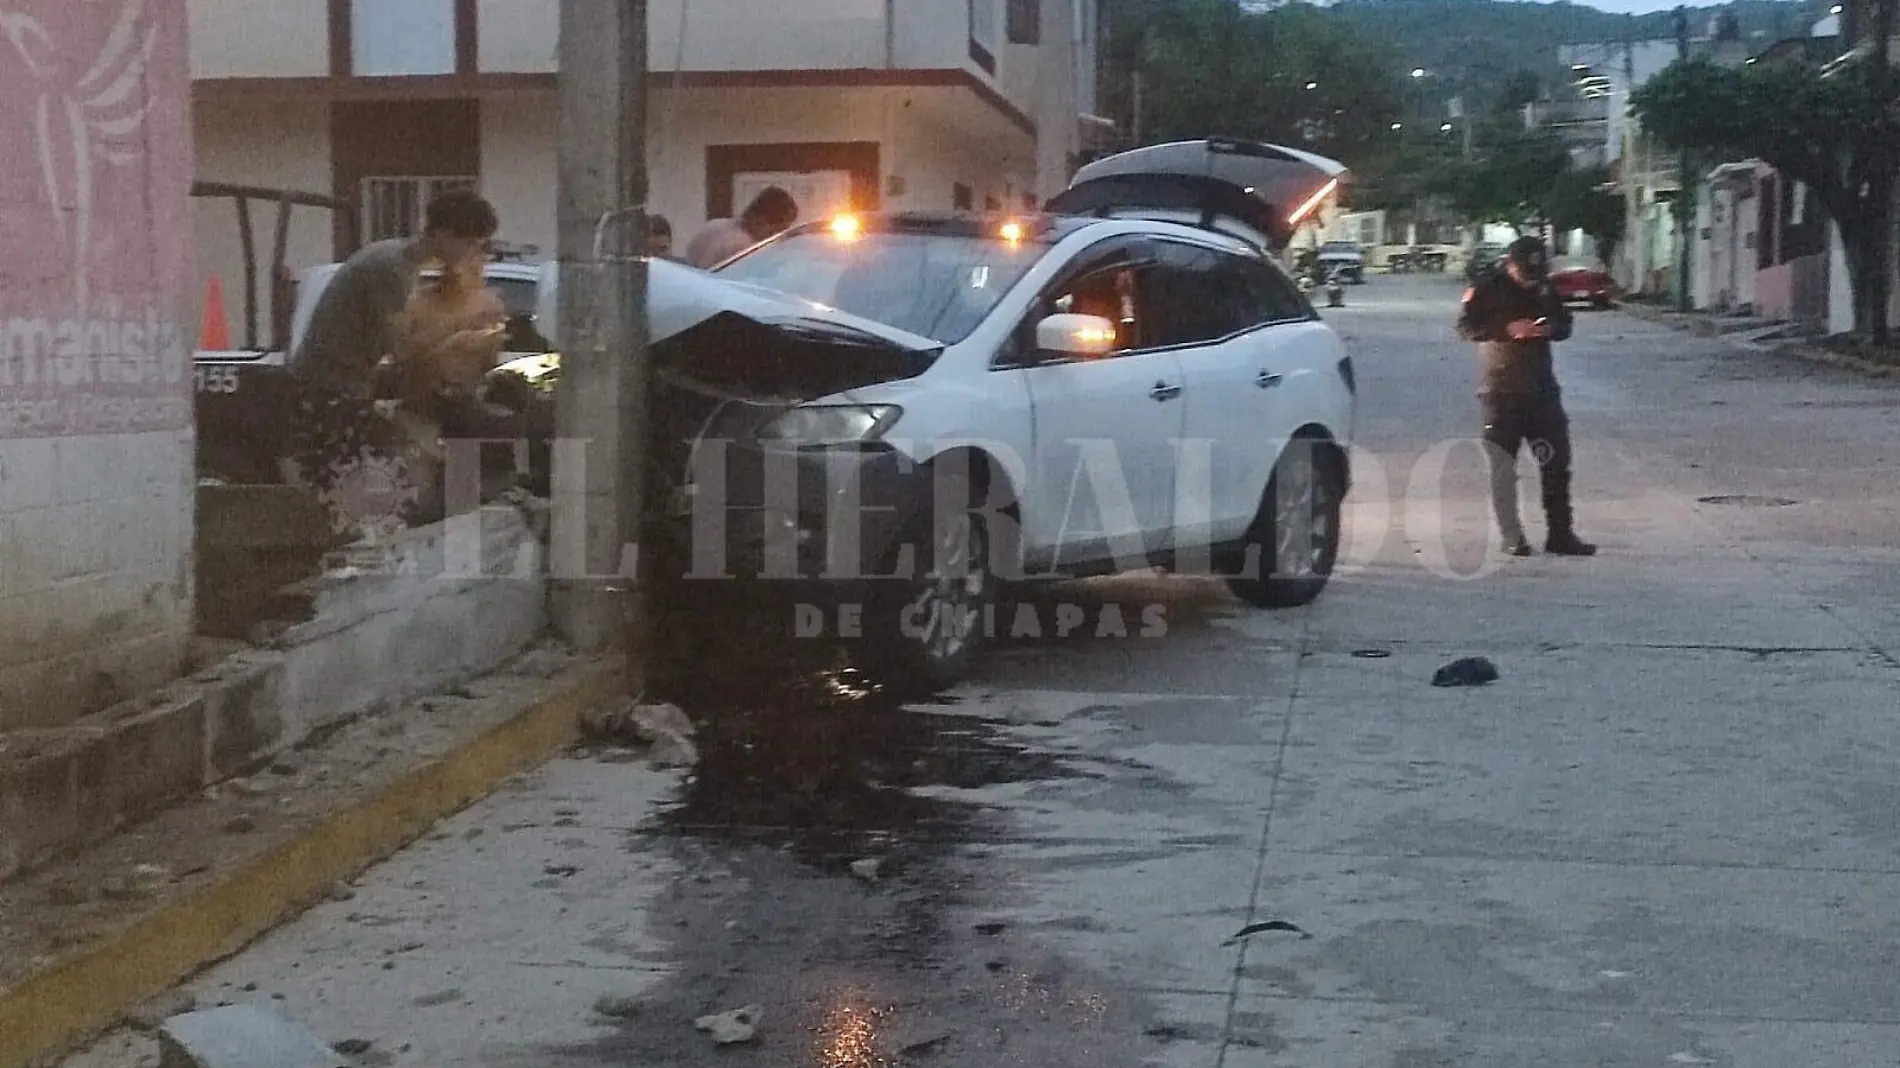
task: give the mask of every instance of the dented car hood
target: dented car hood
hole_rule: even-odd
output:
[[[941,342],[770,289],[731,281],[704,271],[667,260],[653,260],[648,263],[648,341],[655,345],[677,337],[717,316],[737,316],[766,327],[782,324],[833,326],[842,334],[870,335],[894,347],[922,353],[933,353],[942,348]],[[566,343],[559,335],[558,299],[561,265],[550,261],[541,268],[536,317],[542,333],[559,348]]]

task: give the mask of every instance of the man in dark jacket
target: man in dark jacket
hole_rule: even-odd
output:
[[[1479,393],[1490,465],[1493,505],[1506,552],[1521,557],[1532,553],[1519,519],[1516,457],[1525,444],[1540,465],[1543,508],[1547,519],[1546,552],[1574,556],[1593,556],[1597,548],[1575,534],[1571,495],[1571,447],[1567,415],[1553,367],[1552,343],[1570,339],[1573,319],[1547,280],[1547,254],[1541,239],[1523,236],[1510,246],[1502,267],[1477,281],[1464,295],[1457,328],[1462,338],[1478,343],[1483,378]]]

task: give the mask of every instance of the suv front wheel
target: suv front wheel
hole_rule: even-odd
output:
[[[1341,538],[1344,473],[1335,451],[1328,442],[1298,437],[1290,442],[1276,464],[1255,519],[1243,542],[1241,558],[1254,573],[1228,577],[1228,587],[1243,602],[1261,608],[1295,607],[1313,602],[1325,588],[1336,562]]]
[[[898,545],[913,547],[910,576],[881,583],[876,629],[886,666],[904,680],[919,683],[935,691],[962,680],[986,644],[998,583],[994,567],[992,530],[972,504],[982,498],[982,480],[946,467],[933,470],[930,477],[943,500],[967,502],[956,514],[936,517],[934,506],[920,507]]]

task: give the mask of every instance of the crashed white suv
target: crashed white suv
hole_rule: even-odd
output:
[[[861,214],[810,222],[747,251],[707,275],[666,262],[651,264],[654,468],[660,522],[689,577],[766,580],[753,599],[783,589],[802,605],[821,595],[847,607],[836,618],[937,686],[958,679],[987,639],[1009,631],[993,610],[1000,582],[1040,577],[1093,575],[1156,566],[1224,575],[1239,598],[1259,606],[1303,605],[1321,593],[1337,554],[1356,386],[1349,353],[1262,246],[1280,240],[1333,174],[1305,155],[1267,146],[1198,142],[1169,147],[1188,173],[1169,172],[1167,155],[1103,160],[1038,214],[1009,217],[960,213]],[[1221,154],[1242,177],[1210,177],[1199,162]]]

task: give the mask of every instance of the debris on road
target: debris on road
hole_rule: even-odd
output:
[[[1006,924],[992,921],[979,923],[974,926],[974,931],[987,936],[993,936],[1000,935],[1006,928]]]
[[[1283,932],[1296,933],[1304,940],[1312,939],[1312,935],[1288,921],[1276,920],[1250,924],[1244,927],[1222,945],[1229,946],[1237,944],[1244,939],[1256,934],[1271,932]]]
[[[902,1056],[913,1056],[932,1052],[945,1043],[953,1036],[949,1029],[937,1028],[920,1030],[913,1034],[900,1036],[897,1041],[897,1051]]]
[[[698,752],[691,739],[695,731],[691,720],[675,705],[660,703],[643,703],[628,699],[618,703],[590,710],[581,715],[582,732],[592,740],[622,743],[635,742],[646,746],[648,759],[657,766],[667,767],[689,766],[698,762]]]
[[[866,858],[852,862],[850,866],[851,873],[861,880],[869,882],[874,881],[878,878],[882,862],[874,858]]]
[[[265,1003],[234,1005],[179,1015],[167,1020],[160,1031],[160,1068],[349,1068],[344,1055]]]
[[[1450,662],[1437,670],[1431,684],[1436,687],[1481,686],[1497,680],[1500,676],[1496,665],[1485,657],[1466,657]]]
[[[594,1012],[601,1016],[613,1019],[629,1019],[639,1015],[641,1006],[637,998],[617,995],[602,995],[593,1005]]]
[[[714,1042],[720,1045],[728,1045],[745,1043],[754,1040],[763,1012],[763,1005],[751,1004],[742,1008],[700,1017],[694,1021],[696,1029],[710,1034]]]
[[[332,1048],[337,1052],[347,1056],[356,1057],[369,1052],[373,1047],[373,1042],[367,1039],[359,1038],[348,1038],[333,1044]]]

